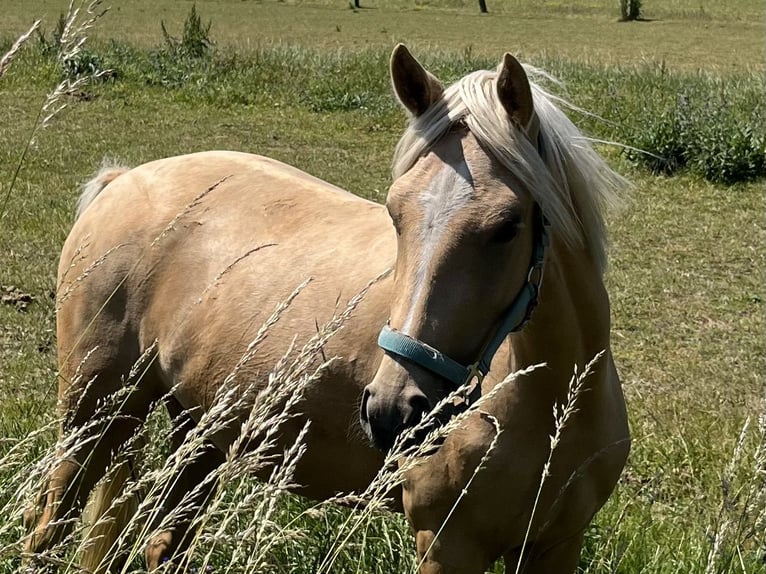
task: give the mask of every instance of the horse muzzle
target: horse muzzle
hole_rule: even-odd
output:
[[[416,425],[420,422],[424,414],[430,412],[431,406],[425,394],[412,385],[408,386],[396,393],[382,388],[373,381],[363,391],[360,409],[360,420],[362,427],[373,445],[380,450],[386,452],[390,450],[397,438],[403,431]]]

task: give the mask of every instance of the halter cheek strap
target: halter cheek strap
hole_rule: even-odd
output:
[[[545,252],[549,244],[549,225],[539,206],[536,206],[535,240],[526,282],[503,317],[494,335],[484,346],[477,361],[470,365],[464,365],[456,361],[427,344],[392,328],[387,323],[381,330],[378,340],[378,345],[390,354],[406,359],[431,372],[448,380],[457,388],[471,382],[473,378],[478,377],[479,381],[468,397],[469,403],[477,400],[481,393],[480,382],[488,372],[493,358],[505,338],[511,333],[521,330],[529,319],[538,302],[539,292],[542,283]]]

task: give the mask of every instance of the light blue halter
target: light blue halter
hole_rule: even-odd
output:
[[[526,282],[510,306],[494,335],[484,347],[477,361],[467,366],[456,361],[427,344],[406,334],[400,332],[386,324],[379,334],[378,345],[390,354],[406,359],[431,372],[450,381],[457,388],[471,382],[474,377],[478,377],[478,383],[467,398],[469,403],[475,402],[481,394],[480,383],[489,371],[492,360],[503,341],[509,334],[520,331],[529,319],[538,301],[539,292],[542,281],[545,252],[549,244],[549,224],[543,215],[540,207],[536,206],[535,240]]]

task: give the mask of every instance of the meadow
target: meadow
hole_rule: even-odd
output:
[[[762,573],[766,559],[766,468],[764,460],[764,174],[765,134],[763,5],[752,0],[644,2],[647,22],[617,23],[618,3],[605,1],[549,2],[489,2],[490,15],[480,16],[472,1],[362,2],[363,10],[351,10],[344,2],[200,1],[196,6],[210,33],[181,39],[191,2],[138,0],[116,5],[97,22],[78,57],[57,61],[56,25],[67,2],[5,2],[0,27],[0,55],[37,18],[44,18],[42,34],[31,37],[0,81],[0,489],[0,573],[18,571],[25,478],[55,442],[55,277],[58,254],[73,220],[78,187],[106,156],[132,166],[160,157],[209,149],[245,150],[280,159],[367,198],[382,202],[390,181],[390,158],[405,121],[388,88],[387,61],[392,45],[403,40],[445,82],[477,68],[495,67],[506,49],[557,77],[563,84],[550,87],[590,114],[572,111],[573,120],[596,139],[622,143],[598,148],[634,185],[631,202],[610,216],[611,252],[607,282],[612,302],[614,351],[626,393],[633,436],[633,451],[618,488],[589,530],[579,568],[586,573]],[[268,515],[270,546],[251,562],[228,571],[297,572],[407,572],[415,569],[413,545],[403,518],[380,512],[351,529],[353,513],[283,494]],[[199,545],[213,571],[224,571],[250,519],[225,525],[223,540]],[[111,72],[59,98],[68,106],[43,125],[45,99],[62,78],[86,77],[107,68]],[[222,509],[237,509],[237,485],[222,495]],[[146,464],[157,464],[161,453],[150,453]],[[218,529],[223,511],[209,522]]]

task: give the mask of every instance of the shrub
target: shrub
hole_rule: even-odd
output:
[[[630,158],[646,165],[652,172],[667,175],[671,175],[687,165],[689,157],[688,143],[690,138],[691,120],[687,96],[680,95],[676,106],[664,111],[655,117],[650,111],[648,120],[643,124],[631,143],[636,149],[642,151],[630,150],[628,154]]]
[[[215,74],[211,73],[213,41],[210,37],[211,21],[203,24],[202,19],[196,9],[196,4],[193,4],[184,22],[182,37],[178,39],[169,33],[164,21],[161,21],[161,30],[163,41],[162,47],[150,51],[147,59],[143,53],[138,53],[139,63],[139,72],[144,82],[150,85],[161,85],[167,87],[178,88],[190,82],[197,81],[204,84],[206,80],[214,78]]]
[[[73,80],[83,77],[88,77],[95,82],[115,77],[117,73],[114,69],[107,69],[99,55],[92,51],[79,46],[73,47],[64,45],[63,41],[67,22],[67,15],[62,12],[52,33],[50,39],[46,35],[45,30],[37,29],[37,36],[39,48],[42,55],[48,58],[56,58],[63,78]]]
[[[713,117],[711,122],[703,126],[698,132],[693,162],[695,170],[711,181],[730,184],[735,182],[751,180],[766,174],[766,138],[763,131],[763,123],[756,120],[745,124],[733,122],[727,117],[718,118]]]
[[[638,150],[628,151],[629,159],[646,166],[655,173],[670,175],[685,167],[713,182],[730,184],[766,176],[766,122],[764,106],[751,99],[746,88],[732,88],[703,81],[692,85],[678,96],[673,104],[661,111],[647,107],[630,132],[623,135],[622,139]]]
[[[210,29],[213,22],[209,20],[207,24],[203,24],[201,17],[196,10],[196,4],[193,4],[187,17],[184,23],[183,33],[181,39],[175,38],[168,33],[164,21],[161,21],[161,28],[164,40],[168,51],[184,57],[201,58],[208,54],[213,45],[213,41],[210,38]]]

